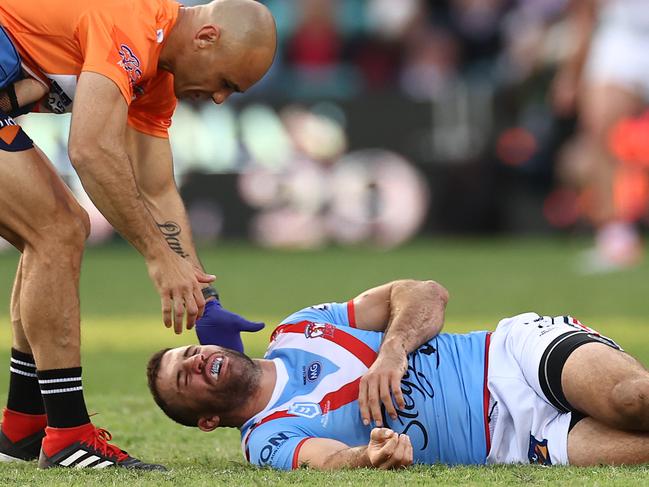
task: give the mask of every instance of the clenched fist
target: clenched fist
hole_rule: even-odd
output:
[[[392,430],[387,428],[374,428],[371,432],[370,441],[367,448],[367,454],[373,467],[381,469],[392,469],[405,467],[413,464],[413,448],[409,438],[406,434],[399,434]]]

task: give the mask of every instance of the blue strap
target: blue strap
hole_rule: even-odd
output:
[[[3,28],[0,25],[0,89],[4,88],[19,79],[21,74],[21,61],[20,56],[13,43]]]

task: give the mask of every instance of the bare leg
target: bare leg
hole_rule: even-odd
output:
[[[618,163],[610,152],[608,139],[611,128],[624,117],[636,115],[644,105],[643,99],[635,93],[615,84],[590,84],[585,87],[580,109],[580,114],[584,136],[585,150],[592,163],[590,174],[590,182],[594,191],[594,210],[593,214],[594,224],[599,227],[617,218],[613,196],[613,185],[615,168]]]
[[[625,221],[616,207],[614,187],[619,163],[611,152],[609,139],[612,127],[623,118],[637,114],[644,105],[643,99],[633,91],[616,84],[598,82],[587,84],[584,88],[580,112],[584,145],[583,154],[590,166],[586,180],[587,186],[592,192],[590,215],[593,224],[597,231],[595,246],[593,250],[585,254],[584,271],[595,272],[619,269],[637,264],[642,257],[642,251],[639,234],[630,221]]]
[[[577,348],[568,358],[562,371],[562,387],[566,398],[573,407],[609,427],[620,429],[649,431],[649,372],[635,359],[627,354],[600,343],[589,343]]]
[[[568,436],[568,456],[570,464],[575,466],[612,465],[629,465],[649,463],[649,432],[631,432],[618,430],[605,425],[591,418],[586,418],[579,422],[570,432]]]
[[[0,193],[0,235],[5,236],[23,252],[12,301],[12,319],[15,328],[23,329],[24,335],[19,332],[14,338],[16,345],[25,348],[24,337],[34,354],[38,368],[42,370],[76,367],[80,365],[80,346],[78,285],[83,247],[89,228],[87,216],[41,152],[33,149],[20,152],[0,152],[0,179],[2,186]]]
[[[32,352],[28,341],[23,329],[20,313],[20,295],[22,279],[22,257],[20,258],[11,297],[11,319],[13,335],[13,348],[23,353],[32,354]]]

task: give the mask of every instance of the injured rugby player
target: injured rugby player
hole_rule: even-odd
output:
[[[149,386],[156,402],[173,421],[209,432],[223,426],[240,428],[244,457],[255,465],[291,470],[303,465],[319,469],[364,467],[397,468],[417,463],[474,464],[524,463],[548,465],[640,464],[649,462],[649,372],[614,342],[569,316],[550,317],[527,313],[501,320],[493,332],[479,331],[466,334],[441,334],[448,294],[444,287],[432,281],[401,280],[376,287],[347,302],[316,305],[289,315],[276,329],[263,359],[255,359],[215,345],[190,346],[158,351],[147,367]]]

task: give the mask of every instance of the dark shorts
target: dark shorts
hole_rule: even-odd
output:
[[[622,350],[613,340],[596,333],[590,333],[583,331],[575,331],[566,333],[555,338],[546,349],[542,356],[539,368],[539,382],[546,397],[559,411],[572,413],[570,425],[571,430],[585,415],[573,407],[566,398],[562,388],[561,377],[564,366],[568,358],[577,348],[588,343],[601,343],[617,350]]]
[[[33,141],[13,119],[11,116],[0,112],[0,151],[13,152],[25,151],[33,148]]]

